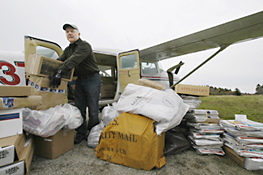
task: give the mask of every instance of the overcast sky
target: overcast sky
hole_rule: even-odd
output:
[[[77,25],[81,34],[81,38],[90,42],[93,48],[111,48],[123,50],[142,49],[218,25],[239,18],[258,12],[263,10],[263,0],[154,0],[45,0],[0,0],[0,11],[1,31],[0,50],[15,51],[24,51],[24,35],[29,35],[35,37],[52,41],[57,43],[64,49],[68,44],[62,27],[65,22],[70,22]],[[182,84],[207,85],[226,88],[234,90],[238,88],[241,92],[254,93],[257,84],[263,84],[263,73],[262,69],[263,61],[263,38],[242,43],[231,46],[214,58],[192,75],[182,82]],[[215,49],[173,58],[162,62],[165,69],[182,61],[185,63],[179,72],[179,76],[182,77],[215,52]]]

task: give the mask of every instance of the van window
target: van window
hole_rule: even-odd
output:
[[[102,65],[98,65],[99,67],[100,72],[99,73],[101,77],[113,77],[114,75],[113,70],[114,72],[114,67],[110,66]]]
[[[60,58],[59,57],[56,51],[52,49],[41,46],[37,46],[36,49],[36,54],[37,54],[47,57],[54,59]]]
[[[142,62],[141,65],[143,74],[146,74],[153,75],[158,73],[157,70],[156,64],[154,63]]]
[[[128,55],[125,55],[120,57],[121,66],[121,70],[122,69],[137,68],[137,58],[136,54],[132,54]]]

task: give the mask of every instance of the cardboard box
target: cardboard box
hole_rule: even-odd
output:
[[[24,161],[19,161],[21,162],[17,162],[3,167],[0,167],[0,174],[3,175],[21,175],[25,174],[24,167]]]
[[[34,136],[35,147],[35,151],[34,154],[38,156],[43,157],[50,159],[54,159],[72,149],[73,149],[74,145],[74,130],[68,130],[62,129],[54,135],[46,138],[38,136]]]
[[[0,97],[10,97],[23,96],[27,96],[31,95],[31,87],[27,86],[14,86],[0,85]]]
[[[209,96],[210,87],[206,86],[199,86],[191,85],[179,84],[175,86],[175,92],[179,94],[193,95],[196,96]]]
[[[42,103],[42,96],[32,95],[31,96],[25,97],[0,97],[0,110],[5,109],[3,110],[8,109],[23,108],[27,107],[29,108],[43,104]]]
[[[106,85],[101,85],[101,91],[100,98],[113,98],[115,94],[115,90],[113,85],[108,85],[110,84]]]
[[[245,158],[245,157],[240,156],[233,150],[227,146],[223,146],[223,148],[227,156],[228,156],[233,160],[240,166],[243,168],[245,168],[244,164]]]
[[[165,86],[163,84],[153,81],[143,78],[138,80],[139,84],[140,85],[149,87],[154,88],[160,90],[164,90]]]
[[[22,121],[22,108],[17,108],[19,109],[12,109],[4,110],[0,110],[0,127],[1,131],[0,134],[0,138],[8,137],[11,136],[19,134],[22,134],[23,130]]]
[[[34,144],[33,137],[31,134],[30,136],[27,140],[24,146],[23,152],[21,157],[20,160],[24,161],[25,170],[24,174],[29,174],[31,163],[33,157],[34,151]]]
[[[46,76],[52,75],[55,71],[59,69],[59,67],[64,63],[61,61],[55,60],[51,58],[46,57],[41,55],[35,54],[30,54],[28,60],[27,64],[25,69],[27,73],[34,75],[48,77]],[[70,72],[64,73],[62,71],[62,80],[67,81],[72,81],[74,71],[74,67]]]
[[[55,107],[57,105],[66,103],[65,102],[67,85],[68,82],[64,81],[61,81],[61,85],[57,88],[50,88],[49,85],[50,81],[47,77],[43,77],[32,75],[30,75],[28,86],[32,86],[32,95],[38,95],[42,97],[42,104],[34,107],[34,108],[31,109],[40,110],[45,110],[51,107]]]
[[[22,156],[23,151],[26,138],[25,134],[19,134],[21,135],[17,135],[0,139],[0,147],[3,149],[0,149],[0,166],[3,166],[12,163],[16,160],[20,160]]]

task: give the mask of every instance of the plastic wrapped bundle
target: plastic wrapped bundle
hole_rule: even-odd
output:
[[[80,112],[78,108],[69,104],[64,104],[63,106],[59,105],[55,106],[54,108],[50,108],[46,110],[32,110],[28,108],[23,108],[22,112],[23,116],[23,129],[28,132],[35,135],[43,137],[48,137],[53,135],[63,128],[72,129],[74,129],[78,127],[82,124],[83,120],[83,119]]]

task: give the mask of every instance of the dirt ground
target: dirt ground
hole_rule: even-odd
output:
[[[249,171],[241,167],[226,155],[222,156],[214,155],[198,155],[192,147],[182,152],[176,154],[165,156],[166,160],[166,165],[159,169],[154,169],[149,171],[136,169],[122,165],[116,164],[97,158],[94,149],[88,147],[86,141],[82,141],[79,145],[74,145],[73,149],[58,157],[52,160],[40,157],[34,155],[31,164],[30,175],[88,175],[135,175],[161,175],[165,174],[186,175],[208,175],[212,174],[241,175],[252,175],[263,174],[263,171]],[[101,120],[101,112],[99,117]]]
[[[230,158],[226,155],[222,156],[214,155],[198,155],[192,147],[176,154],[170,155],[165,156],[166,161],[166,165],[159,169],[154,169],[149,171],[136,169],[122,165],[116,164],[97,158],[94,149],[87,146],[87,142],[83,140],[80,144],[74,145],[73,149],[58,157],[52,160],[44,158],[34,155],[32,161],[30,171],[30,175],[51,175],[55,174],[72,175],[116,175],[120,174],[131,175],[154,175],[166,174],[187,175],[201,175],[199,174],[208,175],[212,174],[241,175],[247,175],[249,174],[254,175],[259,174],[263,174],[263,171],[249,171],[241,167],[237,164]]]
[[[84,141],[79,144],[75,145],[73,149],[57,158],[52,160],[40,157],[34,155],[31,165],[30,171],[30,175],[50,175],[54,174],[73,175],[92,175],[90,174],[99,175],[116,175],[120,174],[131,175],[135,174],[138,175],[150,175],[157,174],[155,175],[166,174],[177,174],[192,175],[209,174],[246,175],[263,174],[263,171],[249,171],[242,168],[227,156],[207,155],[199,155],[191,148],[180,153],[174,155],[170,155],[166,156],[166,165],[159,169],[154,169],[149,171],[136,169],[102,160],[97,158],[93,149],[88,147],[86,142]]]

